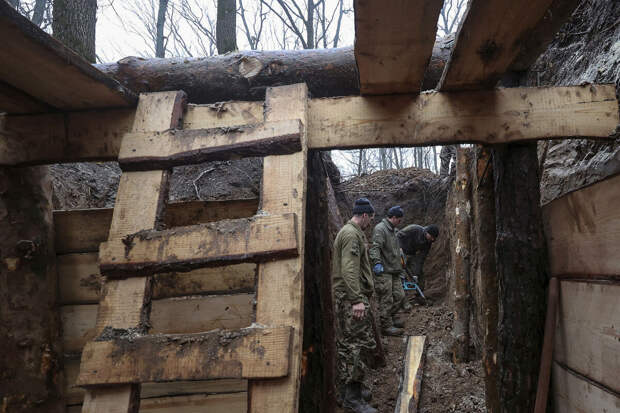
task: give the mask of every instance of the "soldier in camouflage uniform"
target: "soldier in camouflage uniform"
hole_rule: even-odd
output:
[[[405,275],[401,259],[399,242],[396,235],[397,227],[400,223],[404,214],[401,206],[395,206],[389,209],[387,217],[374,227],[372,238],[372,245],[370,249],[370,259],[373,266],[375,290],[377,294],[379,305],[382,334],[393,336],[402,334],[404,323],[395,318],[398,311],[405,306],[405,294],[402,284],[402,279]]]
[[[423,269],[423,264],[430,250],[432,244],[439,235],[439,228],[435,225],[431,225],[424,227],[419,225],[411,224],[398,231],[397,235],[400,246],[406,256],[406,264],[407,272],[418,279],[419,284],[423,287],[423,281],[422,277]]]
[[[374,216],[374,210],[370,202],[365,198],[356,199],[353,211],[353,217],[339,232],[334,242],[332,268],[332,284],[335,307],[337,337],[337,382],[342,392],[343,406],[357,413],[377,413],[376,409],[367,404],[361,397],[361,384],[367,369],[367,362],[373,357],[376,346],[372,325],[369,301],[374,289],[373,280],[366,245],[366,239],[363,230],[369,226]]]

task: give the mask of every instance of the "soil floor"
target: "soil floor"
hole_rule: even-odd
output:
[[[372,405],[382,413],[393,413],[395,408],[403,369],[406,346],[406,335],[423,335],[427,336],[423,370],[421,397],[418,407],[419,413],[485,412],[485,395],[482,363],[479,359],[457,365],[452,362],[450,349],[453,312],[445,302],[436,302],[425,305],[418,299],[412,300],[413,308],[405,324],[405,337],[387,337],[383,339],[386,352],[386,365],[371,372],[365,383],[373,392]],[[408,293],[408,297],[415,297],[413,293]]]

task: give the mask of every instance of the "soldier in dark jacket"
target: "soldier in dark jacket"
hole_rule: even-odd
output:
[[[373,358],[376,347],[372,325],[369,299],[375,289],[366,245],[367,241],[363,231],[370,225],[374,217],[374,209],[368,199],[361,198],[355,201],[352,219],[338,232],[333,247],[332,278],[333,298],[335,302],[337,359],[337,383],[342,392],[343,406],[357,413],[374,413],[378,412],[361,397],[361,384],[367,370],[367,361]]]
[[[424,227],[413,224],[405,227],[397,233],[399,243],[406,257],[406,264],[407,272],[413,276],[417,277],[420,282],[422,281],[423,264],[427,256],[432,244],[439,235],[439,231],[437,225],[431,225]]]
[[[395,206],[389,209],[387,217],[374,227],[372,238],[372,244],[370,248],[370,259],[373,266],[375,288],[379,305],[382,334],[393,336],[402,334],[404,323],[394,317],[404,304],[405,298],[401,278],[405,278],[405,274],[401,259],[399,242],[396,235],[397,227],[400,223],[404,214],[401,206]]]

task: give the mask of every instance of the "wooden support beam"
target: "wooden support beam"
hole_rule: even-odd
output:
[[[124,87],[112,78],[104,74],[21,15],[6,2],[0,2],[0,38],[7,39],[0,46],[0,59],[3,63],[0,67],[0,80],[57,109],[70,110],[110,107],[123,107],[135,105],[137,98],[135,94]],[[6,107],[0,107],[0,112],[6,111]]]
[[[554,277],[550,279],[549,288],[543,345],[539,373],[534,413],[545,413],[547,406],[553,357],[553,352],[557,314],[557,306],[559,291],[559,283],[558,278]]]
[[[222,221],[187,227],[180,227],[163,231],[142,231],[122,238],[112,239],[101,245],[99,256],[101,273],[108,276],[136,276],[140,274],[152,274],[157,272],[184,271],[209,265],[247,261],[262,261],[270,259],[298,256],[298,244],[295,223],[295,214],[289,214],[266,216],[258,215],[252,218]]]
[[[300,137],[301,125],[298,120],[283,120],[285,121],[270,122],[240,126],[208,129],[182,130],[170,130],[156,133],[146,132],[126,134],[123,139],[119,155],[119,165],[124,171],[128,171],[171,168],[175,166],[200,163],[208,161],[236,159],[247,157],[286,154],[294,153],[300,150]]]
[[[154,335],[118,338],[112,341],[96,341],[88,343],[83,350],[77,385],[84,386],[183,380],[200,380],[226,378],[266,378],[285,377],[289,372],[289,357],[292,328],[287,327],[277,328],[249,328],[231,331],[217,331],[206,333],[178,335]]]
[[[555,411],[565,413],[602,412],[612,412],[617,411],[620,404],[620,395],[616,392],[611,391],[584,377],[554,362],[553,367],[554,407]]]
[[[81,252],[97,252],[101,243],[107,240],[112,218],[113,208],[99,208],[97,209],[87,209],[60,211],[54,211],[55,246],[57,254],[63,254]],[[258,207],[258,199],[239,199],[237,200],[176,202],[169,204],[164,212],[164,224],[166,228],[192,225],[228,219],[233,219],[250,217],[256,214]]]
[[[308,92],[305,83],[268,89],[266,96],[265,121],[273,121],[291,119],[300,119],[304,126],[302,138],[302,151],[291,155],[269,156],[264,159],[261,199],[261,209],[271,214],[293,213],[297,215],[296,226],[297,230],[299,257],[289,259],[259,264],[257,287],[256,321],[261,324],[275,326],[284,325],[293,327],[290,360],[290,372],[287,378],[267,382],[251,381],[249,387],[249,411],[255,413],[269,413],[298,412],[302,351],[304,278],[306,191],[307,179],[307,141],[306,137]]]
[[[20,114],[35,113],[48,112],[52,110],[49,106],[44,103],[39,101],[19,90],[1,81],[0,82],[0,111],[13,114]]]
[[[614,85],[585,85],[583,86],[497,89],[486,91],[456,92],[432,92],[414,95],[364,97],[354,96],[338,98],[313,99],[309,101],[307,131],[309,149],[338,149],[386,146],[422,146],[463,142],[477,142],[491,144],[540,139],[551,139],[571,137],[608,138],[620,122]],[[65,123],[61,115],[22,116],[5,116],[0,132],[0,165],[15,165],[114,160],[118,158],[121,136],[128,132],[133,118],[125,111],[101,111],[69,114]],[[212,105],[192,106],[186,128],[204,128],[240,125],[246,118],[248,123],[256,123],[256,117],[262,108],[262,102],[230,102],[222,105],[221,117]]]
[[[437,89],[443,91],[488,88],[494,87],[503,74],[509,70],[514,61],[517,69],[525,70],[544,49],[561,24],[568,18],[579,2],[574,0],[544,0],[526,4],[508,0],[489,1],[485,0],[471,0],[459,28],[456,38],[456,42]]]
[[[426,336],[409,336],[407,340],[406,356],[401,381],[399,388],[399,393],[395,409],[395,413],[413,413],[417,412],[420,396],[421,385],[423,376],[424,355]]]
[[[616,175],[592,185],[573,192],[551,202],[543,207],[543,214],[552,276],[573,275],[587,277],[620,278],[620,256],[617,249],[620,244],[620,193],[617,189],[620,185],[620,175]]]
[[[355,56],[359,74],[361,95],[372,94],[419,93],[427,66],[431,56],[435,39],[437,21],[443,4],[443,0],[356,0],[354,4],[355,16]]]

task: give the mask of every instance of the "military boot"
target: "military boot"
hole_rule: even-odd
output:
[[[345,397],[343,403],[343,407],[352,411],[356,413],[378,413],[378,410],[370,406],[366,401],[362,400],[361,391],[361,383],[357,382],[350,382],[346,387]]]
[[[403,335],[404,331],[402,328],[398,328],[394,326],[392,326],[382,329],[382,334],[385,336],[399,336]]]

